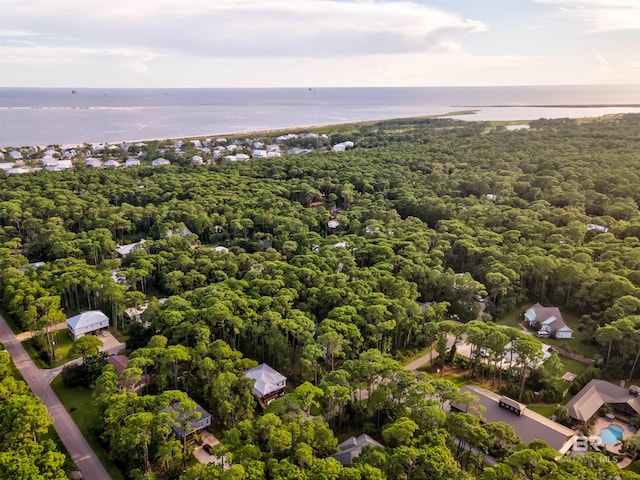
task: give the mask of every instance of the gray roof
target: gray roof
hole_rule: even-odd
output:
[[[570,417],[576,420],[583,421],[588,421],[599,409],[604,403],[613,404],[626,404],[640,414],[640,399],[630,393],[629,389],[614,384],[603,380],[593,379],[583,387],[577,395],[566,404],[567,409]]]
[[[134,243],[120,246],[116,248],[116,251],[119,255],[124,256],[130,253],[137,247],[141,246],[141,245],[147,241],[144,239],[142,239],[138,242]]]
[[[245,372],[245,376],[256,380],[253,389],[253,394],[258,397],[263,397],[284,387],[281,383],[286,383],[286,377],[284,376],[268,365],[264,363]]]
[[[363,434],[357,437],[353,436],[338,445],[338,452],[331,456],[344,465],[348,465],[352,463],[355,457],[359,456],[365,447],[382,447],[384,446],[366,434]]]
[[[89,326],[96,324],[109,319],[102,311],[95,310],[93,311],[89,311],[83,312],[75,316],[71,317],[66,320],[68,327],[74,330],[82,327]]]
[[[204,408],[194,401],[196,405],[195,412],[198,412],[197,418],[190,420],[190,428],[187,435],[203,428],[199,426],[201,420],[212,416]],[[185,416],[190,415],[195,411],[191,410],[179,413],[175,420],[178,423],[172,427],[172,428],[179,438],[185,438],[184,429],[179,424],[181,423]],[[180,411],[180,401],[172,404],[168,407],[162,410],[164,412],[169,410]]]
[[[564,454],[571,444],[570,440],[576,433],[572,430],[528,409],[524,410],[520,416],[499,405],[499,401],[504,398],[490,391],[477,386],[468,385],[461,388],[460,392],[468,392],[478,397],[478,404],[484,407],[485,411],[482,415],[487,423],[503,422],[512,426],[518,436],[523,442],[528,443],[537,439],[545,441],[550,447]],[[451,405],[458,410],[467,411],[464,405]]]

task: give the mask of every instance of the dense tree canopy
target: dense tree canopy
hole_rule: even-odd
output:
[[[322,478],[413,478],[465,478],[479,460],[464,455],[465,445],[482,447],[498,433],[465,416],[445,421],[439,408],[454,394],[446,383],[427,382],[399,369],[393,358],[426,347],[445,361],[447,335],[461,335],[460,320],[472,346],[472,357],[466,365],[471,377],[492,376],[493,385],[502,386],[502,369],[495,368],[508,343],[520,355],[507,367],[506,386],[516,398],[523,395],[525,381],[539,358],[539,342],[490,323],[528,300],[557,305],[582,317],[580,326],[602,349],[602,365],[610,375],[638,376],[640,349],[640,115],[622,115],[593,120],[537,120],[526,130],[511,131],[493,123],[406,119],[359,126],[340,133],[354,139],[356,147],[346,152],[322,152],[245,162],[192,166],[186,161],[158,169],[145,163],[163,142],[151,142],[142,166],[124,170],[95,170],[78,166],[74,172],[48,172],[0,177],[0,295],[3,306],[24,329],[37,331],[43,350],[53,356],[50,326],[84,309],[103,309],[117,328],[128,331],[131,362],[123,379],[108,370],[95,381],[100,435],[123,467],[142,474],[175,475],[189,450],[171,442],[171,418],[158,412],[182,391],[210,409],[228,433],[225,443],[234,466],[226,472],[199,467],[184,474],[191,478]],[[242,374],[257,362],[266,362],[291,377],[303,389],[274,403],[270,412],[256,420],[250,382]],[[336,447],[332,431],[311,412],[319,412],[333,429],[366,425],[388,444],[384,453],[372,451],[352,467],[342,468],[326,456]],[[486,478],[541,478],[557,465],[543,449],[515,447],[499,451],[505,462],[486,473]],[[531,375],[540,389],[557,396],[557,377],[552,360],[543,373]],[[119,379],[134,383],[147,374],[150,381],[145,397],[117,387]],[[115,245],[141,241],[146,241],[124,257],[116,256]],[[145,307],[140,323],[130,320],[126,309]],[[75,348],[90,353],[92,345],[79,345]],[[477,297],[486,297],[482,314]]]

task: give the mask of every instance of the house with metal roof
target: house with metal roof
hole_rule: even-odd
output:
[[[69,331],[74,341],[92,332],[107,328],[109,327],[109,319],[103,312],[96,310],[83,312],[66,320]]]
[[[605,404],[609,404],[616,410],[628,416],[632,416],[640,414],[640,400],[638,397],[638,387],[632,386],[628,389],[604,380],[593,379],[583,387],[566,405],[569,416],[576,421],[585,422],[591,419],[599,410]]]
[[[561,454],[567,453],[573,445],[576,434],[573,430],[564,426],[528,409],[522,404],[513,400],[477,386],[468,385],[461,388],[460,392],[468,392],[477,397],[478,403],[469,408],[465,405],[455,403],[451,404],[452,411],[467,412],[479,416],[485,423],[503,422],[512,426],[515,432],[522,441],[528,444],[534,440],[542,440]],[[478,413],[477,405],[484,407],[482,414]]]
[[[287,378],[268,365],[264,363],[245,372],[245,377],[256,380],[252,392],[258,401],[260,405],[264,408],[274,399],[284,394]]]
[[[359,456],[365,447],[375,448],[378,447],[382,447],[384,446],[366,434],[363,434],[357,437],[353,436],[338,445],[338,451],[331,456],[339,461],[343,465],[350,465],[355,458]]]
[[[118,256],[123,257],[127,255],[132,251],[137,248],[142,248],[142,243],[143,245],[146,241],[145,239],[141,239],[140,241],[135,243],[123,245],[116,248],[116,252]]]

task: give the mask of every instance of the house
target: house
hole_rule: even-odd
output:
[[[88,157],[85,161],[85,165],[90,168],[100,168],[103,166],[103,162],[100,159],[92,157]]]
[[[133,167],[141,165],[140,164],[140,160],[137,158],[127,158],[125,162],[125,167],[130,168],[128,167]]]
[[[141,239],[139,242],[123,245],[116,248],[116,253],[117,251],[118,256],[123,257],[127,255],[132,251],[137,248],[143,248],[141,247],[146,241],[145,239]]]
[[[112,159],[107,161],[103,164],[104,168],[118,168],[120,167],[120,163],[117,161]]]
[[[346,150],[354,147],[354,142],[350,141],[346,141],[337,144],[332,147],[332,150],[336,152],[342,152],[346,151]]]
[[[18,174],[29,173],[34,170],[19,167],[14,167],[16,168],[11,168],[7,170],[6,169],[6,174],[10,175],[14,174]]]
[[[214,251],[222,253],[229,253],[229,249],[227,247],[221,246],[217,246],[213,248]]]
[[[180,402],[176,402],[170,406],[160,411],[163,412],[167,412],[171,410],[178,412],[174,425],[172,428],[177,437],[182,440],[190,435],[211,425],[211,414],[198,404],[194,402],[196,405],[195,409],[191,410],[182,411]],[[185,424],[188,421],[186,433],[184,428]]]
[[[268,152],[267,153],[267,158],[277,158],[281,157],[281,153],[278,151],[270,151]]]
[[[239,153],[237,154],[236,155],[236,161],[246,161],[250,159],[250,156],[243,153]]]
[[[10,157],[14,160],[21,160],[23,159],[22,152],[13,150],[8,152]]]
[[[86,311],[81,313],[66,320],[69,331],[74,341],[89,333],[109,327],[109,319],[103,312],[96,310],[91,311]]]
[[[555,307],[543,307],[540,303],[536,303],[524,313],[524,320],[529,326],[534,327],[537,325],[540,327],[540,331],[545,331],[557,338],[572,338],[572,329],[565,324],[559,308]]]
[[[633,386],[628,389],[614,384],[604,380],[593,379],[583,387],[566,405],[569,416],[574,420],[584,422],[589,421],[598,411],[605,404],[609,404],[616,410],[628,416],[632,416],[640,414],[640,400],[637,395],[637,387]]]
[[[169,229],[165,234],[165,238],[169,238],[175,235],[180,236],[186,236],[194,233],[187,227],[185,226],[181,228],[177,227],[172,229]]]
[[[254,158],[267,158],[267,151],[262,149],[255,149],[254,151],[253,149],[252,156]]]
[[[43,167],[54,167],[58,165],[58,160],[57,160],[51,156],[45,156],[41,158],[41,162]]]
[[[605,233],[609,232],[609,228],[605,226],[597,224],[593,224],[589,223],[591,224],[587,224],[587,230],[589,231],[594,230],[600,233]]]
[[[107,363],[113,366],[116,374],[120,377],[128,365],[129,359],[126,355],[112,355],[107,358]],[[121,380],[117,382],[120,389],[124,389],[135,392],[142,390],[149,382],[148,375],[143,374],[140,379],[140,380],[135,383],[128,380]]]
[[[157,158],[152,161],[152,165],[155,167],[165,165],[170,165],[171,162],[170,161],[166,159],[161,157],[162,158]]]
[[[343,465],[350,465],[356,457],[360,455],[363,449],[367,447],[374,448],[378,447],[383,448],[383,445],[378,442],[365,433],[357,437],[353,436],[338,445],[338,451],[331,456],[339,461]]]
[[[8,170],[14,168],[14,163],[8,162],[4,162],[0,163],[0,169],[7,171]]]
[[[247,371],[244,375],[248,378],[254,379],[255,383],[252,392],[260,404],[264,408],[274,399],[283,395],[287,379],[273,368],[264,363]]]
[[[202,157],[196,155],[191,158],[191,163],[194,165],[202,165],[204,162]]]
[[[522,404],[511,399],[474,385],[468,385],[461,388],[459,392],[467,392],[477,397],[479,401],[471,408],[454,402],[451,406],[453,412],[467,412],[480,417],[485,423],[503,422],[512,426],[516,434],[524,443],[529,443],[535,440],[542,440],[561,454],[567,453],[573,445],[576,433],[571,429],[564,426],[528,409]],[[484,407],[484,412],[480,413],[474,408],[477,404]]]

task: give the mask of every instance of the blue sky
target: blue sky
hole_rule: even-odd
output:
[[[0,86],[115,87],[274,87],[593,84],[640,83],[640,0],[106,0],[0,0]]]

